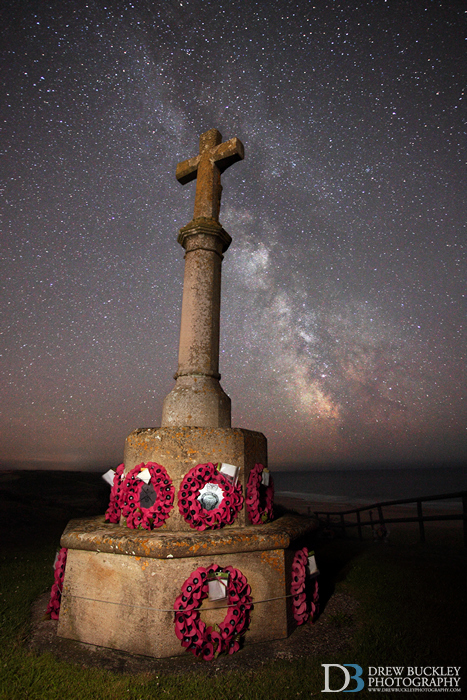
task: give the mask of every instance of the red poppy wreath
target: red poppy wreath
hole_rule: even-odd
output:
[[[113,483],[110,496],[109,506],[105,514],[106,521],[115,524],[119,522],[121,513],[121,496],[123,493],[124,487],[122,481],[122,477],[124,469],[124,465],[122,462],[116,469],[113,479]]]
[[[317,578],[311,580],[307,574],[308,555],[308,551],[305,546],[304,548],[296,552],[294,558],[292,565],[292,576],[291,591],[294,617],[298,625],[304,624],[308,619],[308,617],[312,623],[318,612],[318,606],[319,598]]]
[[[250,611],[253,606],[251,599],[251,590],[246,578],[241,571],[230,566],[223,567],[213,564],[209,568],[200,567],[193,572],[182,585],[181,594],[176,598],[174,607],[175,615],[175,634],[181,640],[182,646],[195,655],[209,661],[223,651],[233,654],[240,648],[240,640],[248,629],[250,617]],[[226,616],[220,625],[214,627],[208,626],[200,619],[200,607],[202,602],[208,595],[209,581],[214,579],[218,573],[228,573],[227,594],[227,600],[228,608]]]
[[[171,480],[164,467],[155,463],[150,462],[137,465],[127,474],[123,482],[123,491],[121,495],[121,516],[127,519],[127,526],[131,528],[139,528],[150,530],[161,527],[165,522],[173,506],[175,491]],[[148,470],[150,477],[148,483],[137,476]]]
[[[211,463],[197,465],[190,470],[182,481],[178,495],[179,511],[192,528],[201,531],[208,529],[217,529],[233,523],[243,504],[242,488],[240,483],[234,485],[231,481],[218,471],[217,466]]]
[[[263,473],[265,469],[262,464],[255,464],[255,466],[250,472],[247,484],[246,495],[246,504],[248,516],[250,520],[253,524],[259,524],[267,522],[273,519],[274,486],[272,476],[269,474],[269,483],[267,486],[263,485]]]

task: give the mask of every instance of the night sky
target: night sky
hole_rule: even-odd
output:
[[[176,163],[197,154],[199,134],[216,126],[225,140],[237,136],[245,145],[245,159],[225,171],[220,221],[234,239],[223,261],[220,382],[232,400],[233,425],[263,432],[267,436],[271,467],[338,466],[456,462],[465,454],[465,296],[466,188],[465,149],[466,19],[464,2],[401,0],[323,1],[181,0],[119,2],[56,2],[16,0],[2,10],[1,171],[2,217],[1,462],[28,466],[79,469],[120,463],[125,436],[138,427],[160,425],[162,400],[173,386],[177,360],[184,259],[176,234],[192,218],[195,184],[180,185],[175,178]]]

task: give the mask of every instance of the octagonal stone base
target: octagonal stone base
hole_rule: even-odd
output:
[[[222,567],[230,565],[242,572],[250,583],[253,605],[250,626],[245,637],[245,643],[273,640],[288,636],[295,627],[290,598],[291,566],[294,554],[293,541],[317,528],[316,520],[297,516],[286,516],[266,525],[199,533],[146,531],[134,530],[105,523],[103,517],[70,521],[62,537],[61,546],[68,548],[68,553],[58,629],[59,636],[91,644],[159,658],[186,654],[174,632],[174,604],[184,582],[196,568],[214,563]],[[200,617],[208,624],[220,623],[226,615],[225,601],[214,603],[203,601]]]

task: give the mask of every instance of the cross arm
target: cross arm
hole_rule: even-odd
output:
[[[176,177],[179,182],[183,185],[197,178],[197,170],[200,158],[199,155],[179,163],[176,168]]]
[[[244,159],[244,147],[242,143],[238,138],[235,137],[221,144],[216,149],[214,159],[218,168],[221,173],[234,163]]]

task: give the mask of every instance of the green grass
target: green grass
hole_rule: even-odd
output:
[[[465,658],[465,577],[458,568],[443,560],[436,564],[427,554],[427,547],[410,547],[385,550],[381,547],[373,547],[359,562],[352,566],[344,584],[357,594],[362,604],[365,625],[356,640],[361,664],[394,665],[444,665],[462,664]]]
[[[62,525],[61,514],[58,520],[49,519],[33,527],[24,520],[24,527],[17,526],[11,537],[1,536],[6,547],[0,562],[0,699],[5,700],[75,700],[111,700],[156,698],[206,700],[238,698],[244,700],[322,697],[323,679],[322,663],[355,663],[365,668],[371,665],[462,665],[465,658],[465,556],[462,548],[444,544],[428,543],[424,545],[402,541],[387,545],[350,539],[315,542],[314,546],[322,575],[322,590],[324,598],[335,590],[348,593],[360,602],[355,614],[337,613],[330,616],[327,625],[344,632],[356,624],[356,630],[352,646],[346,652],[323,658],[308,658],[291,661],[275,661],[262,667],[256,672],[232,672],[213,675],[209,662],[200,662],[207,670],[182,676],[158,673],[124,676],[97,669],[84,668],[61,661],[48,654],[36,655],[26,649],[31,603],[53,583],[52,564]],[[365,689],[358,694],[358,698],[375,697]],[[397,697],[389,692],[378,693],[379,698]]]

